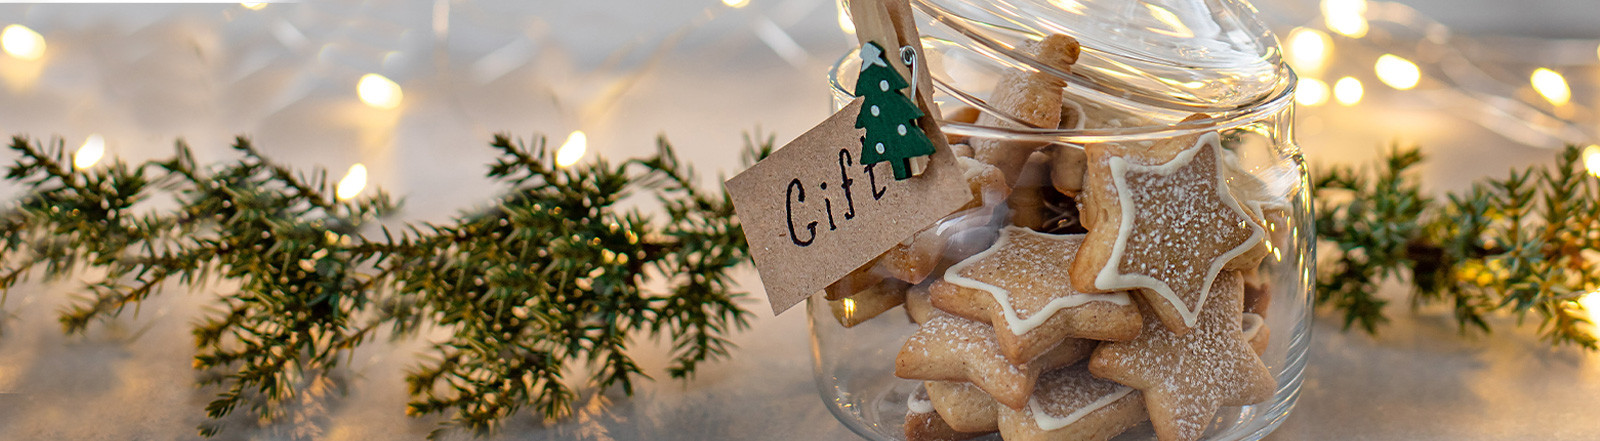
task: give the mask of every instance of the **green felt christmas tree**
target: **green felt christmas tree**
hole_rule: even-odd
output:
[[[896,179],[908,179],[911,175],[911,158],[934,154],[934,148],[926,135],[916,124],[916,119],[924,115],[911,99],[899,91],[909,86],[904,79],[888,64],[882,48],[875,43],[869,42],[861,49],[862,67],[854,92],[856,96],[864,98],[864,102],[855,124],[855,128],[866,128],[866,133],[862,140],[863,145],[860,162],[865,165],[888,161],[892,167]]]

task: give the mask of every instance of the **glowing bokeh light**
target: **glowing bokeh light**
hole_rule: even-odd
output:
[[[44,55],[46,48],[46,43],[42,35],[25,26],[14,24],[5,27],[0,33],[0,48],[9,55],[19,59],[28,60],[37,60]]]
[[[1297,82],[1296,97],[1296,102],[1301,105],[1306,106],[1320,106],[1328,101],[1330,92],[1327,84],[1321,80],[1308,78],[1302,78]]]
[[[1590,292],[1579,298],[1578,303],[1587,315],[1591,323],[1600,323],[1600,292]],[[1594,325],[1590,325],[1589,332],[1593,334],[1600,334],[1600,329],[1596,329]]]
[[[1302,74],[1313,75],[1321,72],[1326,65],[1332,46],[1331,38],[1323,32],[1307,28],[1295,28],[1289,35],[1289,64],[1298,72]]]
[[[559,167],[568,167],[578,162],[585,155],[587,148],[587,143],[586,134],[580,130],[576,130],[571,133],[567,139],[557,151],[556,162]]]
[[[1600,177],[1600,145],[1592,145],[1586,147],[1582,153],[1582,160],[1588,172],[1596,177]]]
[[[1379,80],[1389,86],[1398,90],[1408,90],[1417,86],[1420,81],[1421,75],[1420,70],[1416,64],[1404,58],[1391,54],[1383,54],[1377,61],[1374,68]]]
[[[363,191],[366,186],[368,178],[368,172],[365,166],[359,162],[350,167],[345,177],[340,180],[336,188],[336,197],[340,200],[348,200],[356,197]]]
[[[1330,30],[1352,38],[1361,38],[1367,33],[1368,25],[1365,15],[1368,3],[1364,0],[1324,0],[1321,4],[1325,24]]]
[[[1552,104],[1558,106],[1567,104],[1572,96],[1568,83],[1561,74],[1546,68],[1538,68],[1531,74],[1530,81],[1535,91]]]
[[[725,5],[734,8],[741,8],[749,4],[749,0],[721,0]]]
[[[81,170],[89,168],[93,166],[103,158],[105,151],[105,140],[100,134],[91,134],[80,148],[74,153],[73,162],[75,169]]]
[[[261,10],[268,4],[264,2],[251,2],[249,3],[241,3],[240,5],[246,9],[255,10]]]
[[[1352,106],[1360,102],[1364,94],[1364,88],[1362,84],[1358,79],[1346,76],[1338,80],[1333,87],[1334,97],[1341,105],[1348,106]]]
[[[399,85],[382,75],[369,73],[361,77],[358,83],[357,90],[360,100],[370,106],[383,109],[392,109],[399,106],[403,97],[403,93]]]

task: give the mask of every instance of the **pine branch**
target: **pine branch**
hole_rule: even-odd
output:
[[[408,415],[447,415],[449,425],[487,434],[525,407],[551,419],[569,414],[580,387],[633,389],[634,380],[647,377],[628,352],[635,336],[668,337],[673,346],[672,378],[690,377],[700,362],[728,356],[732,346],[726,335],[748,326],[748,314],[727,272],[749,258],[728,196],[707,194],[663,138],[656,156],[613,166],[603,160],[569,168],[558,168],[541,138],[529,145],[500,134],[490,145],[502,154],[487,172],[509,190],[491,205],[442,224],[417,224],[364,236],[363,224],[396,208],[382,192],[347,202],[333,199],[324,171],[303,174],[269,161],[245,138],[235,140],[236,162],[203,168],[180,140],[173,157],[132,167],[118,163],[82,171],[71,169],[60,140],[46,147],[17,136],[10,147],[19,157],[6,176],[29,191],[0,216],[0,292],[39,271],[55,279],[84,266],[105,270],[106,277],[88,283],[59,319],[68,333],[80,333],[99,322],[112,320],[172,285],[215,290],[217,279],[238,282],[236,291],[218,293],[214,309],[194,325],[195,367],[218,394],[205,410],[211,420],[199,427],[203,436],[218,434],[235,410],[247,409],[257,422],[304,419],[333,388],[343,359],[382,328],[404,339],[426,326],[451,333],[406,379],[413,399]],[[657,223],[640,211],[615,208],[617,203],[636,193],[651,193],[665,208],[667,218]],[[158,194],[174,196],[178,208],[154,211],[137,204]],[[755,157],[771,153],[771,138],[751,148]],[[587,378],[567,379],[565,373],[587,371]]]
[[[1600,185],[1585,172],[1579,147],[1568,146],[1553,165],[1514,170],[1504,179],[1488,179],[1466,192],[1436,199],[1425,196],[1408,171],[1423,159],[1416,149],[1393,149],[1377,171],[1334,166],[1319,171],[1313,185],[1317,202],[1317,230],[1324,255],[1317,285],[1319,305],[1329,305],[1343,314],[1346,328],[1357,326],[1374,335],[1384,321],[1384,301],[1373,296],[1380,282],[1392,279],[1406,280],[1412,285],[1412,307],[1448,301],[1462,332],[1492,332],[1487,315],[1503,311],[1525,321],[1530,313],[1538,318],[1541,338],[1553,345],[1575,345],[1590,350],[1600,349],[1579,297],[1600,288],[1600,235],[1591,234],[1600,216]]]

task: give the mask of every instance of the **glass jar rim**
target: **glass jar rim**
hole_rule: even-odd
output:
[[[1252,102],[1219,112],[1206,112],[1206,118],[1193,119],[1162,125],[1085,129],[1035,128],[1027,127],[1015,128],[983,125],[945,120],[939,120],[939,127],[947,134],[977,137],[1001,138],[1078,145],[1097,143],[1156,140],[1198,133],[1234,129],[1268,117],[1286,109],[1292,104],[1297,78],[1292,69],[1284,68],[1285,75],[1273,91]],[[842,84],[841,70],[848,62],[857,57],[860,49],[856,48],[847,52],[829,67],[828,79],[832,95],[837,98],[856,96]],[[974,102],[975,98],[934,76],[934,88],[958,99],[982,112],[989,113],[994,111]],[[998,42],[979,40],[985,46],[996,46]],[[1012,50],[1005,48],[988,47],[1009,54]],[[1051,70],[1054,75],[1061,73],[1046,66],[1033,66]]]

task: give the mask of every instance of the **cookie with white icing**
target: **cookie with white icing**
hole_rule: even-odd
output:
[[[895,376],[908,379],[939,381],[962,381],[969,382],[982,389],[1002,404],[1015,408],[1022,407],[1033,390],[1038,375],[1045,371],[1075,363],[1093,350],[1095,342],[1081,339],[1067,339],[1026,363],[1014,364],[1002,354],[992,326],[935,310],[933,316],[912,335],[897,355],[895,362]]]
[[[1255,404],[1271,398],[1276,388],[1276,381],[1242,333],[1242,279],[1236,271],[1223,271],[1209,293],[1212,298],[1189,332],[1179,334],[1168,329],[1159,320],[1147,318],[1141,336],[1128,342],[1107,342],[1097,347],[1089,362],[1089,370],[1096,376],[1141,390],[1155,432],[1162,441],[1184,441],[1198,439],[1213,419],[1220,407]]]
[[[1092,376],[1085,365],[1079,364],[1043,374],[1033,395],[1024,409],[1000,408],[999,431],[1006,441],[1100,441],[1107,440],[1148,419],[1140,391]]]
[[[1088,146],[1088,175],[1081,200],[1088,236],[1074,261],[1071,280],[1075,288],[1088,293],[1135,289],[1169,329],[1180,333],[1192,328],[1208,300],[1207,296],[1219,273],[1226,269],[1244,269],[1256,266],[1268,250],[1263,244],[1266,233],[1259,221],[1232,196],[1225,181],[1219,136],[1214,131],[1160,141],[1149,147],[1123,144],[1096,144]]]
[[[893,279],[912,284],[920,283],[935,271],[944,256],[948,242],[948,229],[942,222],[921,231],[831,284],[824,289],[826,300],[838,300],[850,297],[879,285],[886,279]],[[962,169],[973,199],[957,211],[967,211],[986,206],[997,206],[1010,192],[999,169],[969,158],[958,158],[958,164]]]
[[[998,430],[998,421],[999,409],[1005,407],[998,404],[994,399],[981,389],[968,382],[928,381],[923,383],[933,407],[953,429],[964,432],[993,432]]]
[[[950,267],[942,279],[931,286],[932,302],[935,307],[971,319],[991,324],[1002,352],[1012,362],[1031,360],[1067,337],[1100,340],[1126,340],[1136,337],[1142,325],[1138,312],[1127,293],[1082,293],[1066,282],[1073,257],[1084,240],[1084,235],[1050,235],[1019,227],[1005,227],[993,246]]]
[[[961,441],[985,435],[993,431],[979,432],[967,432],[959,431],[950,426],[934,408],[927,390],[920,388],[909,396],[907,404],[908,410],[905,421],[904,432],[907,441]]]

